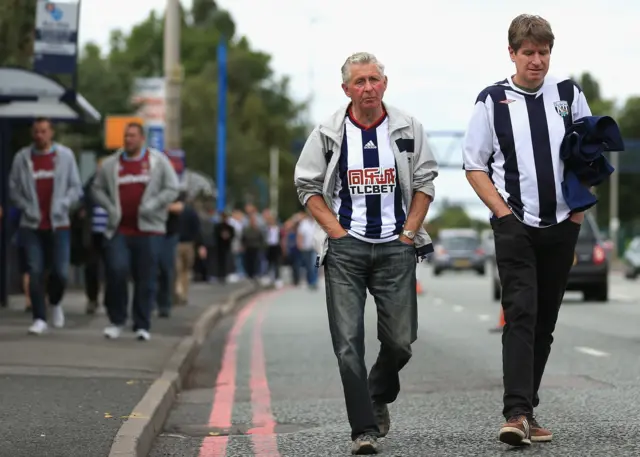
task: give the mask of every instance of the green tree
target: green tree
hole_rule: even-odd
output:
[[[34,26],[36,1],[25,2],[21,0],[0,0],[0,65],[6,65],[16,66],[27,68],[31,66],[33,52],[33,30]]]
[[[612,100],[606,100],[602,98],[601,93],[600,86],[596,79],[588,72],[584,72],[577,78],[571,78],[579,84],[582,89],[589,104],[591,110],[594,115],[613,115],[615,111],[615,102]]]
[[[228,42],[227,149],[228,198],[240,204],[247,198],[256,199],[262,191],[258,182],[268,180],[270,147],[277,147],[282,151],[280,165],[282,179],[280,183],[281,216],[284,217],[299,209],[291,178],[296,158],[290,153],[291,143],[305,131],[299,120],[305,106],[294,102],[289,95],[288,80],[274,78],[269,55],[251,49],[246,38],[235,36],[235,25],[229,13],[218,8],[214,1],[194,1],[192,10],[183,12],[181,54],[185,77],[182,94],[182,144],[187,154],[188,166],[215,177],[216,167],[218,77],[216,57],[218,44],[222,38]],[[127,34],[114,30],[111,39],[111,49],[107,55],[96,58],[95,50],[88,47],[84,50],[80,63],[80,85],[86,97],[99,107],[104,114],[121,114],[129,112],[128,97],[133,78],[162,75],[164,18],[154,13]],[[113,82],[120,85],[110,91],[99,85],[92,87],[92,81],[99,72],[113,74],[102,78],[105,85]],[[102,104],[96,101],[109,94],[110,102]]]
[[[640,96],[633,96],[628,98],[622,108],[618,117],[618,122],[623,136],[628,139],[633,139],[640,142]]]

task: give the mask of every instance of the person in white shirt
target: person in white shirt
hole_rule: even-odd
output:
[[[245,277],[242,242],[242,231],[244,226],[243,223],[244,216],[240,210],[234,210],[227,222],[234,228],[235,235],[231,244],[231,250],[233,258],[234,268],[234,272],[228,276],[229,282],[233,283],[237,282]]]
[[[580,87],[570,79],[547,76],[555,38],[549,23],[541,17],[524,14],[513,19],[508,32],[510,58],[515,64],[515,74],[482,90],[476,101],[463,144],[463,160],[467,178],[475,191],[491,212],[491,223],[494,234],[495,252],[502,290],[502,304],[506,324],[503,328],[503,414],[506,420],[499,433],[501,442],[516,446],[552,440],[552,432],[540,426],[533,413],[539,402],[538,391],[551,348],[555,326],[575,254],[575,247],[584,217],[582,212],[571,212],[563,196],[562,187],[564,164],[560,157],[560,148],[567,128],[577,119],[591,115],[585,96]]]
[[[273,281],[274,286],[278,289],[284,285],[281,276],[282,246],[281,228],[276,219],[271,212],[269,212],[264,214],[266,238],[266,250],[265,254],[268,264],[267,275],[269,282]]]
[[[315,221],[309,214],[305,212],[297,227],[297,244],[301,259],[302,266],[305,271],[306,276],[307,286],[312,290],[317,290],[318,273],[316,265],[315,265],[317,254],[314,248],[313,241],[314,235],[318,227]]]

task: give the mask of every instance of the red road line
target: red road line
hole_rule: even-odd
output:
[[[214,401],[207,426],[226,430],[231,428],[231,424],[236,386],[237,357],[238,339],[240,333],[250,315],[258,302],[265,295],[259,294],[244,307],[238,315],[232,328],[227,337],[221,366],[214,389]],[[229,436],[209,436],[204,439],[200,448],[199,457],[225,457]]]
[[[253,415],[252,421],[254,426],[248,433],[252,436],[253,447],[256,457],[280,457],[275,432],[276,423],[271,410],[271,395],[266,374],[265,358],[262,331],[267,305],[265,304],[260,309],[254,321],[250,384]]]

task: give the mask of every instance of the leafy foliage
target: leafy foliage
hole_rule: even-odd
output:
[[[182,145],[186,153],[189,167],[215,177],[217,133],[218,80],[216,57],[218,43],[224,37],[228,44],[228,68],[227,197],[238,206],[250,199],[261,205],[268,205],[268,193],[263,189],[269,174],[269,150],[274,146],[280,148],[280,216],[284,218],[299,209],[292,178],[295,159],[290,145],[307,131],[301,120],[305,106],[290,99],[288,79],[274,77],[270,55],[252,49],[246,37],[236,36],[234,21],[228,12],[219,8],[213,0],[194,0],[191,10],[182,10],[181,58],[185,76],[182,92]],[[151,11],[147,19],[133,27],[129,33],[117,30],[111,32],[109,49],[105,51],[90,42],[82,50],[79,60],[78,89],[104,116],[129,114],[134,111],[129,101],[134,78],[163,76],[164,16]],[[30,67],[33,44],[34,2],[26,2],[29,6],[20,6],[21,0],[0,0],[0,64]],[[101,151],[103,147],[103,126],[58,126],[59,137],[75,150]],[[19,134],[21,142],[28,140]]]

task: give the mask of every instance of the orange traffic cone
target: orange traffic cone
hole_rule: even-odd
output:
[[[502,331],[505,324],[504,311],[502,307],[502,305],[500,308],[499,321],[497,326],[491,329],[490,328],[490,332],[495,333],[503,332]]]
[[[416,283],[416,291],[417,295],[422,295],[424,292],[423,287],[422,287],[420,282],[418,280]]]

